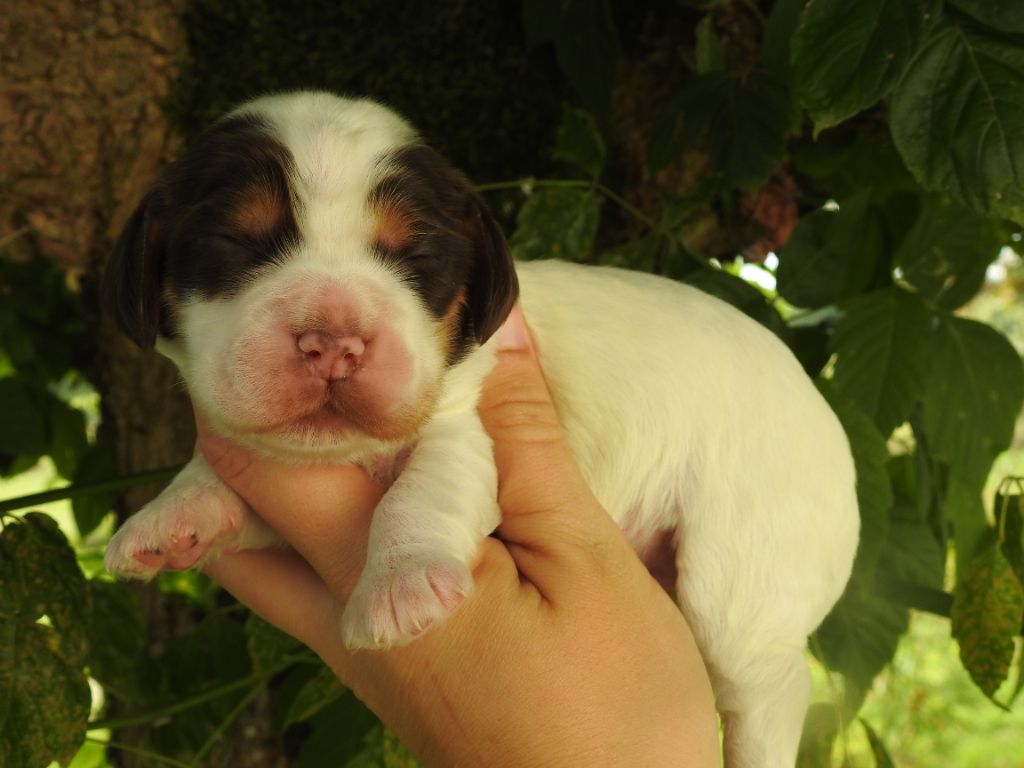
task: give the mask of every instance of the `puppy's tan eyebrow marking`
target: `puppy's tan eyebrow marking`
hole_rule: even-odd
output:
[[[389,251],[397,251],[409,243],[416,233],[412,218],[396,201],[378,201],[374,208],[376,219],[376,225],[372,242],[379,248]]]
[[[240,191],[236,197],[235,206],[229,215],[230,223],[242,233],[255,237],[261,237],[271,234],[282,224],[289,214],[289,205],[287,194],[266,183],[255,183]]]

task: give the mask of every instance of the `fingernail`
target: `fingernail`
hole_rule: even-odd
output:
[[[531,346],[530,336],[520,306],[516,304],[497,333],[496,340],[498,351],[529,350]]]

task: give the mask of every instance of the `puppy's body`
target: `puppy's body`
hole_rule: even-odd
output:
[[[141,344],[153,340],[177,363],[197,404],[220,432],[287,461],[354,461],[392,482],[373,519],[366,569],[343,618],[343,637],[351,647],[377,647],[406,641],[453,610],[472,586],[469,567],[479,544],[499,523],[491,446],[475,411],[480,387],[494,360],[490,337],[515,299],[517,279],[499,231],[462,179],[419,143],[406,123],[377,105],[319,94],[295,94],[252,102],[220,125],[164,177],[130,223],[114,257],[109,294],[123,324]],[[522,304],[573,452],[595,494],[641,553],[668,536],[676,544],[677,596],[703,651],[725,719],[729,766],[792,766],[807,702],[806,639],[841,593],[851,569],[859,529],[852,462],[842,428],[787,349],[772,334],[721,301],[670,280],[615,270],[546,262],[517,265]],[[107,560],[111,572],[146,577],[160,568],[190,565],[220,546],[265,546],[274,538],[199,458],[151,505],[130,520],[112,541]]]

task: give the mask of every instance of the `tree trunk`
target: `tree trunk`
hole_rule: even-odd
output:
[[[180,21],[184,0],[39,0],[8,4],[0,18],[0,177],[0,259],[28,259],[37,254],[58,262],[86,294],[90,305],[100,270],[119,231],[153,178],[181,146],[159,105],[167,98],[186,48]],[[111,445],[118,475],[186,462],[193,450],[194,432],[190,406],[172,365],[151,350],[139,350],[104,315],[96,326],[98,356],[89,374],[101,392],[103,407],[102,437]],[[254,708],[239,720],[246,726],[228,734],[226,752],[216,753],[210,764],[263,768],[283,763],[275,740],[271,739],[266,708]],[[152,587],[140,588],[152,649],[161,647],[191,621],[185,612]],[[150,485],[128,491],[117,509],[121,516],[140,507],[160,489]],[[109,758],[127,768],[149,766],[150,760],[119,753]],[[143,733],[118,733],[116,739],[137,743]]]

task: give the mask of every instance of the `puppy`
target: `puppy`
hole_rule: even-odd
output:
[[[786,347],[775,336],[728,305],[690,287],[646,274],[552,262],[513,264],[499,228],[465,179],[420,141],[407,122],[377,103],[301,91],[254,100],[217,122],[159,179],[130,219],[110,261],[104,293],[121,326],[140,346],[155,346],[178,366],[195,403],[221,434],[287,462],[354,462],[391,485],[373,516],[366,567],[342,619],[341,635],[349,648],[381,648],[408,641],[449,614],[472,589],[470,565],[479,543],[499,525],[492,447],[475,410],[481,383],[495,360],[491,337],[519,296],[574,456],[597,497],[641,554],[669,535],[676,546],[677,600],[699,641],[725,722],[727,761],[731,768],[793,766],[807,703],[806,639],[841,594],[850,574],[859,530],[853,461],[841,426]],[[110,543],[105,564],[117,576],[147,578],[163,568],[187,568],[220,549],[268,546],[277,539],[197,456],[157,499],[127,521]]]

